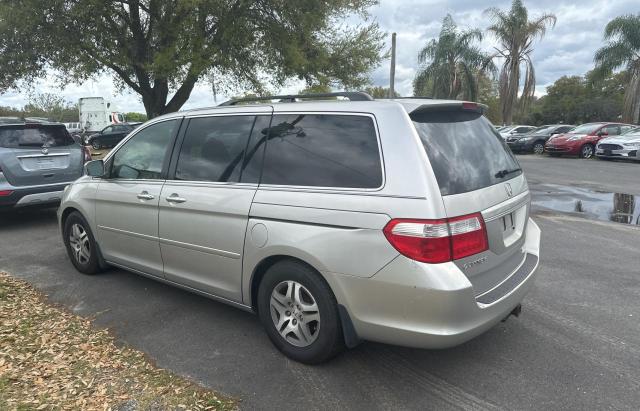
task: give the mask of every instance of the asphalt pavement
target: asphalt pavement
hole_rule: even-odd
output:
[[[304,366],[286,359],[273,347],[262,330],[256,316],[115,268],[96,277],[78,274],[65,255],[53,210],[37,210],[0,216],[0,268],[26,280],[49,295],[50,300],[94,320],[97,326],[109,328],[121,342],[146,352],[157,364],[241,400],[242,409],[395,409],[638,409],[640,404],[640,226],[583,218],[579,212],[562,213],[543,206],[534,206],[533,217],[543,230],[540,270],[535,288],[524,301],[522,315],[500,324],[482,336],[454,349],[431,351],[365,343],[322,366]],[[595,192],[616,192],[640,195],[640,164],[530,156],[518,156],[529,180],[534,202],[555,187],[578,187]],[[640,208],[640,197],[631,205]]]

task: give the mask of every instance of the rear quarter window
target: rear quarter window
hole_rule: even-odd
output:
[[[362,115],[295,114],[291,115],[274,115],[268,134],[262,179],[260,183],[280,185],[372,189],[381,187],[383,180],[379,146],[373,118]]]
[[[453,195],[478,190],[510,179],[522,173],[516,158],[488,120],[479,113],[459,110],[435,110],[412,113],[410,116],[419,135],[430,162],[442,195]]]

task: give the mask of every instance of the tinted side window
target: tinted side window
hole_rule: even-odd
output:
[[[297,115],[274,115],[270,129],[266,150],[264,168],[261,183],[268,184],[349,188],[379,188],[382,184],[382,170],[376,132],[372,118],[364,116],[350,115],[322,115],[301,114]]]
[[[246,116],[226,116],[199,118],[191,119],[188,126],[178,159],[175,178],[180,180],[224,182],[240,182],[241,169],[245,151],[256,117],[244,115]]]
[[[271,116],[258,116],[255,123],[245,155],[241,177],[241,182],[246,183],[259,183],[261,175],[264,155],[265,144],[267,140],[268,128],[270,124]]]
[[[162,178],[162,171],[167,152],[171,143],[173,135],[178,124],[178,120],[170,120],[151,125],[142,130],[125,143],[113,156],[110,178],[139,179],[158,179]]]
[[[604,128],[603,131],[609,135],[619,135],[620,133],[620,127],[616,125],[612,125]]]

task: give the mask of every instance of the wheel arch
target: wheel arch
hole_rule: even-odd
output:
[[[257,264],[253,270],[251,277],[249,290],[250,294],[250,302],[252,310],[257,314],[257,300],[258,290],[263,277],[269,268],[282,261],[293,261],[303,265],[316,272],[325,283],[336,299],[338,312],[343,333],[344,343],[348,348],[352,348],[360,344],[361,340],[358,336],[348,311],[345,306],[341,304],[337,299],[336,293],[328,280],[325,277],[320,270],[302,259],[291,255],[283,254],[276,254],[264,258]]]

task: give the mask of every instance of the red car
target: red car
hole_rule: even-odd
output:
[[[582,158],[590,158],[594,156],[596,146],[599,141],[606,137],[622,134],[635,126],[626,124],[601,122],[603,123],[590,123],[584,124],[573,129],[567,133],[555,136],[550,138],[545,145],[545,151],[551,155],[576,155]]]

